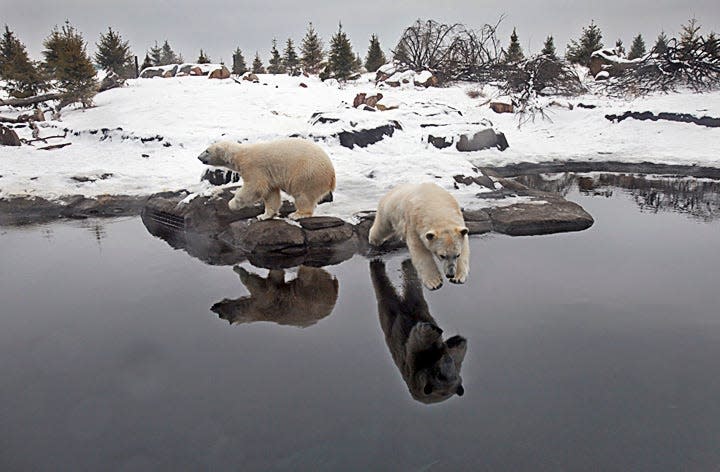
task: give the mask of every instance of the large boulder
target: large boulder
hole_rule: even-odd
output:
[[[222,66],[211,71],[208,76],[209,79],[226,79],[230,78],[230,72],[227,68],[226,66],[222,65]]]
[[[101,82],[99,87],[98,92],[103,92],[114,88],[118,88],[124,85],[125,80],[113,71],[109,71],[105,77]]]
[[[439,149],[443,149],[452,146],[454,142],[457,151],[464,152],[470,152],[493,148],[496,148],[502,151],[509,147],[507,140],[504,133],[495,131],[494,129],[489,127],[475,131],[461,132],[457,130],[448,129],[444,135],[439,135],[443,129],[438,126],[438,129],[427,135],[426,140],[428,143]]]
[[[21,142],[16,132],[13,130],[0,124],[0,145],[9,146],[20,146]]]
[[[579,205],[573,202],[562,200],[554,200],[543,203],[521,203],[508,206],[492,208],[488,210],[493,223],[493,229],[498,232],[514,236],[547,234],[560,232],[579,231],[589,228],[594,222],[593,218]]]
[[[139,76],[141,78],[147,78],[162,77],[164,72],[163,68],[159,67],[149,67],[147,68],[142,70]]]
[[[592,52],[590,60],[589,69],[590,74],[597,80],[603,80],[620,75],[627,69],[637,66],[642,60],[641,58],[630,60],[623,57],[614,49],[603,49]]]

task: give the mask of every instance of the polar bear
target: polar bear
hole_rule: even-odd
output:
[[[446,400],[454,395],[462,396],[465,392],[460,373],[467,348],[467,340],[458,334],[443,341],[442,332],[429,312],[417,274],[410,260],[406,260],[402,263],[404,286],[402,297],[398,294],[387,276],[384,263],[379,260],[372,260],[370,264],[371,278],[377,301],[380,321],[387,345],[394,361],[415,400],[429,404]]]
[[[369,233],[369,241],[371,245],[378,246],[388,239],[394,236],[406,241],[410,255],[424,285],[431,291],[442,287],[442,276],[433,258],[434,255],[442,262],[444,274],[453,283],[464,283],[469,273],[469,261],[470,255],[468,237],[468,232],[458,203],[450,193],[433,183],[399,185],[391,190],[380,200],[374,222]]]
[[[237,210],[263,200],[266,210],[257,218],[263,220],[275,217],[281,205],[281,190],[294,197],[297,211],[289,216],[294,219],[298,219],[312,216],[317,203],[326,195],[334,190],[336,182],[333,164],[323,149],[313,142],[299,138],[289,138],[249,144],[241,144],[230,141],[221,141],[213,144],[197,158],[206,165],[226,167],[239,173],[243,179],[243,185],[229,202],[230,210]]]
[[[331,314],[337,301],[339,285],[338,280],[324,269],[306,266],[299,266],[296,279],[285,281],[285,270],[271,269],[266,277],[251,273],[238,265],[232,269],[238,274],[242,283],[249,290],[249,295],[238,299],[225,299],[214,304],[211,310],[232,324],[240,324],[261,321],[273,322],[282,325],[290,325],[302,328],[310,326]]]

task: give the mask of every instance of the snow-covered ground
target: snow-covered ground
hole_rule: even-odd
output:
[[[28,194],[52,199],[63,195],[144,194],[185,188],[194,191],[207,191],[208,185],[199,181],[204,167],[196,158],[209,144],[219,139],[263,140],[292,135],[329,135],[341,128],[356,129],[396,120],[403,126],[394,136],[365,148],[346,149],[335,138],[320,142],[335,163],[338,185],[333,203],[320,206],[318,213],[348,217],[354,212],[374,208],[380,196],[397,183],[431,180],[452,191],[466,208],[477,206],[477,186],[454,188],[453,174],[472,175],[474,166],[557,160],[608,160],[720,166],[720,129],[681,123],[627,120],[614,124],[604,118],[605,114],[632,111],[677,112],[720,117],[720,93],[658,95],[632,101],[623,101],[592,95],[574,98],[569,102],[597,105],[595,109],[550,107],[547,112],[551,121],[539,118],[518,128],[518,119],[512,114],[495,114],[486,104],[493,90],[480,90],[486,95],[471,99],[466,92],[479,89],[476,84],[459,84],[446,88],[422,88],[408,84],[398,88],[376,87],[368,74],[355,83],[339,86],[334,81],[322,82],[315,78],[263,75],[259,84],[193,77],[130,80],[124,88],[109,90],[96,96],[94,109],[64,109],[61,122],[50,122],[40,129],[41,137],[60,134],[64,127],[81,134],[50,142],[73,142],[69,147],[47,151],[28,146],[0,148],[0,198]],[[504,132],[511,147],[503,152],[494,149],[467,153],[459,153],[452,147],[440,151],[424,141],[427,134],[442,135],[445,129],[471,129],[483,120],[490,120],[496,130]],[[348,108],[358,92],[384,94],[381,103],[398,109],[372,112]],[[342,120],[331,124],[311,124],[310,116],[319,111]],[[162,136],[164,141],[121,140],[122,135],[140,138]],[[98,177],[104,174],[112,176],[92,182],[78,182],[71,177]],[[29,130],[17,129],[21,137],[30,138]],[[5,107],[0,114],[10,116],[14,113]],[[420,124],[446,125],[429,129]],[[106,127],[108,132],[89,133]]]

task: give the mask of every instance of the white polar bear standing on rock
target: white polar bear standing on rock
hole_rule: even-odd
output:
[[[469,273],[469,260],[470,256],[468,232],[458,202],[450,193],[433,183],[402,184],[392,189],[380,200],[374,222],[369,233],[369,243],[377,247],[394,235],[406,241],[413,264],[417,270],[424,285],[431,291],[442,287],[442,276],[433,258],[434,255],[442,262],[444,273],[451,283],[464,283]]]
[[[281,205],[281,190],[294,197],[297,211],[289,216],[294,219],[298,219],[312,216],[317,203],[327,194],[335,189],[336,181],[334,168],[330,159],[323,149],[313,142],[299,138],[288,138],[273,141],[245,144],[229,141],[221,141],[213,144],[197,158],[206,165],[226,167],[239,173],[243,180],[243,185],[229,202],[230,209],[235,210],[252,205],[260,200],[264,200],[265,212],[257,218],[263,220],[275,217]]]

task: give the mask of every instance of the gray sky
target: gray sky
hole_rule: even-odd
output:
[[[249,1],[189,0],[170,1],[132,0],[125,1],[77,0],[0,0],[0,25],[7,23],[26,46],[33,59],[41,59],[42,42],[54,25],[61,25],[67,18],[78,28],[89,44],[88,51],[94,53],[99,34],[111,26],[130,42],[133,52],[142,59],[146,50],[157,41],[161,44],[166,38],[176,51],[182,53],[186,61],[195,61],[202,47],[216,63],[221,59],[230,64],[232,51],[239,46],[249,62],[257,49],[266,64],[272,38],[276,36],[282,48],[289,36],[298,46],[311,20],[326,46],[340,21],[351,40],[355,51],[365,57],[371,33],[377,34],[386,53],[395,45],[403,29],[417,19],[433,19],[449,23],[457,22],[476,28],[486,23],[494,23],[503,13],[505,17],[499,32],[503,43],[507,44],[512,28],[516,26],[524,52],[538,52],[547,34],[553,34],[558,53],[564,53],[568,39],[577,37],[592,18],[600,26],[606,46],[614,45],[616,39],[622,38],[627,48],[635,35],[642,33],[649,47],[662,29],[671,37],[688,18],[695,16],[706,31],[720,32],[720,0],[698,0],[687,2],[664,0],[613,0],[578,2],[567,0],[488,0],[484,1],[452,0],[365,0],[325,2],[310,0]]]

